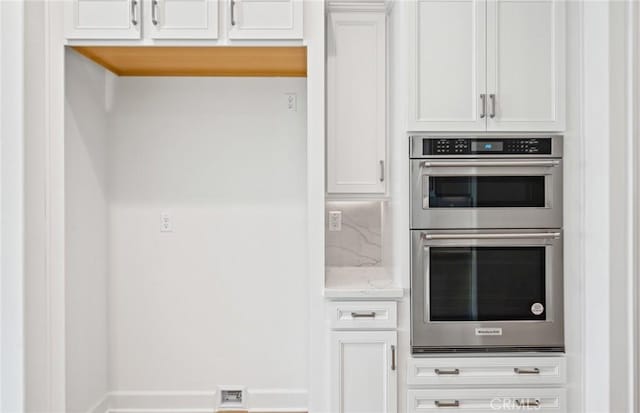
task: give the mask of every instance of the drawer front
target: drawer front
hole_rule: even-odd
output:
[[[563,385],[566,381],[566,357],[511,357],[441,358],[412,358],[408,360],[407,381],[409,385],[451,386],[464,385],[477,385],[481,386],[496,385],[512,385],[516,386],[525,385]]]
[[[499,411],[534,411],[560,413],[568,412],[566,405],[566,391],[561,389],[529,388],[531,389],[467,389],[417,390],[409,390],[408,397],[407,412],[412,413],[446,411],[463,411],[467,413],[487,413]]]
[[[367,302],[335,302],[329,304],[331,328],[336,330],[351,329],[395,329],[397,326],[397,302],[382,302],[369,301]]]

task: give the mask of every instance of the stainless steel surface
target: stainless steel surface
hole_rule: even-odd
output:
[[[396,370],[396,347],[395,345],[391,345],[391,350],[392,354],[391,359],[391,370],[394,371]]]
[[[131,14],[132,18],[131,22],[134,26],[138,24],[137,14],[138,2],[137,0],[131,0]]]
[[[530,229],[526,231],[504,230],[467,230],[463,231],[425,230],[411,230],[411,346],[414,354],[436,352],[467,351],[564,351],[563,304],[563,268],[562,261],[563,251],[562,236],[556,237],[561,230],[540,230]],[[436,322],[430,321],[429,307],[430,247],[500,247],[545,246],[545,320],[509,321],[472,321]],[[476,335],[475,328],[501,329],[501,335]],[[502,238],[503,234],[515,234],[507,238]],[[524,234],[535,234],[534,236],[518,237]],[[469,234],[477,234],[471,238]],[[462,238],[455,237],[464,234]]]
[[[485,118],[486,116],[486,94],[482,94],[480,95],[481,103],[481,109],[480,118]]]
[[[420,164],[422,168],[443,167],[473,167],[477,168],[490,167],[556,167],[560,165],[560,160],[517,160],[509,161],[503,160],[489,161],[460,160],[462,161],[425,161]]]
[[[411,228],[416,229],[509,228],[562,228],[563,192],[563,165],[560,159],[543,160],[539,159],[506,160],[496,159],[432,160],[426,161],[414,158],[410,162]],[[467,207],[443,208],[431,208],[429,204],[430,184],[429,177],[458,177],[489,176],[544,176],[545,194],[544,207],[479,208]]]
[[[352,319],[353,318],[375,318],[376,314],[377,313],[373,311],[371,312],[362,313],[360,312],[351,312]]]
[[[435,368],[434,371],[436,375],[458,375],[460,374],[460,370],[457,368],[448,370],[446,369],[442,370],[444,369]]]
[[[410,159],[468,159],[487,158],[487,156],[453,154],[451,155],[424,155],[422,152],[422,139],[427,138],[449,138],[472,139],[491,141],[498,139],[534,139],[551,138],[551,154],[492,154],[489,158],[507,158],[511,159],[528,158],[532,159],[543,158],[557,159],[561,158],[563,154],[562,135],[531,133],[523,133],[519,134],[507,133],[475,134],[464,134],[449,132],[444,133],[433,133],[414,135],[410,135]]]
[[[540,374],[540,369],[538,368],[514,368],[514,372],[517,374],[524,375],[535,375]]]
[[[460,402],[458,400],[454,400],[446,401],[437,400],[434,402],[436,407],[441,408],[454,407],[458,407],[460,406]]]
[[[453,233],[435,234],[424,232],[420,235],[423,240],[451,240],[496,239],[506,240],[513,239],[559,239],[562,234],[559,232],[524,233],[487,233],[481,234],[472,232],[468,233]]]
[[[151,8],[152,14],[152,23],[157,26],[159,22],[158,23],[157,11],[158,5],[158,1],[156,0],[152,0],[152,10]]]
[[[380,168],[380,176],[379,178],[380,182],[384,182],[385,176],[385,169],[384,160],[380,160],[379,162]]]
[[[496,98],[495,94],[490,94],[489,97],[491,101],[491,112],[489,116],[491,119],[495,118],[496,114]]]
[[[235,21],[235,14],[234,16],[235,8],[235,0],[230,0],[230,13],[231,25],[234,26],[235,26],[236,22]]]
[[[536,400],[524,399],[517,399],[516,398],[515,403],[518,407],[540,407],[541,403],[540,400],[534,399]]]

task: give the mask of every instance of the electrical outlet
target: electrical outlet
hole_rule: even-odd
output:
[[[171,216],[168,212],[163,212],[162,214],[161,212],[160,227],[160,231],[163,232],[173,232],[173,228]]]
[[[247,397],[248,395],[244,386],[231,386],[225,385],[220,387],[219,385],[217,394],[218,398],[217,406],[218,412],[230,411],[244,411],[247,406]]]
[[[329,211],[329,231],[335,232],[336,231],[341,231],[342,227],[342,211],[336,210],[332,211]]]
[[[286,93],[285,95],[287,102],[287,109],[294,112],[297,111],[297,95],[294,93]]]

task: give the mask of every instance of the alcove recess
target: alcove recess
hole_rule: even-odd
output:
[[[306,77],[307,71],[306,47],[170,47],[148,46],[143,47],[121,46],[116,47],[106,46],[73,46],[76,51],[119,76],[212,76],[245,77]]]

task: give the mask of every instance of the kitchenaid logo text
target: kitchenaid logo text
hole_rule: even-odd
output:
[[[490,401],[490,406],[492,410],[498,410],[496,411],[505,410],[509,411],[518,410],[527,410],[525,411],[540,410],[541,408],[540,401],[536,399],[525,399],[503,398],[495,398]]]
[[[502,328],[476,328],[475,331],[475,335],[478,336],[502,336]]]

